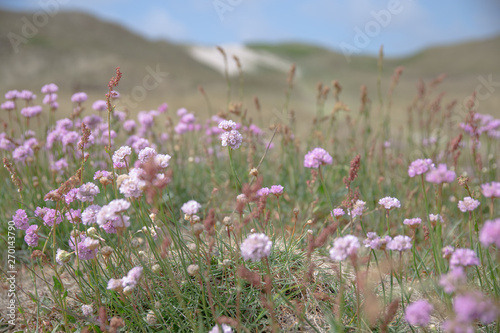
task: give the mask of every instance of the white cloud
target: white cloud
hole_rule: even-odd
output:
[[[132,23],[133,29],[151,38],[165,38],[178,41],[185,40],[189,37],[189,33],[187,27],[180,21],[171,16],[170,13],[163,9],[153,8],[146,13],[143,17]]]

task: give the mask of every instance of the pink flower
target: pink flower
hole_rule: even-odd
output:
[[[449,272],[445,274],[441,275],[439,283],[443,288],[446,293],[450,294],[456,291],[457,287],[464,285],[467,281],[466,275],[463,267],[457,266],[458,267],[451,268]]]
[[[433,163],[431,159],[417,159],[410,164],[408,171],[408,175],[413,178],[414,176],[423,174],[433,167]]]
[[[411,249],[412,247],[412,242],[410,237],[401,235],[398,235],[393,238],[387,245],[387,249],[400,252]]]
[[[430,303],[425,300],[419,300],[407,306],[405,313],[405,317],[406,321],[412,325],[417,326],[427,326],[430,320],[430,316],[433,309],[433,307]]]
[[[451,170],[447,170],[447,168],[446,164],[439,164],[438,168],[431,168],[431,169],[426,175],[426,181],[436,184],[440,184],[446,182],[446,183],[450,183],[454,181],[456,177],[456,173],[455,172]]]
[[[331,164],[333,163],[333,159],[327,151],[323,149],[318,147],[319,148],[315,148],[307,153],[304,158],[304,167],[309,168],[318,168],[322,165]]]
[[[56,84],[52,83],[48,84],[47,84],[42,87],[41,90],[42,93],[47,94],[56,93],[58,90],[58,86]]]
[[[183,206],[181,208],[184,214],[189,215],[193,215],[197,213],[201,208],[202,207],[201,204],[200,204],[194,200],[191,200],[183,204]]]
[[[366,202],[365,202],[361,200],[357,200],[352,209],[350,212],[353,218],[357,216],[361,216],[362,215],[365,208]]]
[[[341,216],[345,215],[345,211],[341,208],[336,208],[331,211],[331,216],[334,217],[341,217]]]
[[[270,189],[268,187],[264,187],[256,191],[256,195],[259,197],[264,196],[268,196],[270,193]]]
[[[450,261],[450,267],[455,267],[460,266],[465,267],[472,266],[476,266],[480,264],[480,263],[479,259],[474,251],[470,249],[463,248],[459,248],[454,251],[451,256]]]
[[[463,200],[459,201],[458,206],[459,209],[463,212],[472,211],[476,209],[480,204],[480,202],[470,197],[465,197]]]
[[[38,231],[38,226],[36,225],[32,225],[26,230],[26,234],[24,238],[24,239],[28,246],[33,247],[39,246],[38,245],[38,241],[39,237],[37,233]]]
[[[403,224],[407,225],[411,228],[414,228],[421,224],[421,219],[419,218],[414,218],[410,219],[405,219],[403,222]]]
[[[252,234],[244,240],[240,247],[242,256],[244,260],[250,260],[254,262],[258,261],[265,257],[269,257],[272,246],[272,241],[264,234]]]
[[[14,224],[17,229],[26,230],[29,228],[29,220],[25,210],[21,209],[18,209],[13,217]]]
[[[479,235],[479,239],[483,246],[487,247],[492,244],[495,244],[500,250],[500,218],[493,220],[487,220],[484,224]]]
[[[78,92],[74,94],[73,94],[71,98],[71,101],[79,104],[85,102],[88,98],[87,94],[83,92]]]
[[[227,131],[221,134],[220,138],[221,140],[221,145],[224,147],[228,146],[232,149],[238,149],[242,143],[243,139],[242,135],[236,130],[230,130],[232,131]]]
[[[481,185],[482,192],[485,197],[500,198],[500,182],[492,182],[490,183],[486,183]]]
[[[377,249],[383,250],[385,249],[387,245],[392,239],[391,237],[386,235],[382,238],[378,236],[375,232],[368,232],[367,234],[367,238],[362,242],[365,246],[365,247],[373,249],[373,250]]]
[[[379,204],[383,206],[386,210],[390,210],[394,208],[400,208],[400,202],[398,199],[391,197],[384,197],[378,201]]]
[[[357,254],[360,244],[358,238],[352,235],[346,235],[346,236],[338,238],[334,241],[333,245],[329,252],[331,259],[335,261],[342,261],[351,256]]]
[[[270,189],[270,192],[275,195],[278,196],[282,195],[283,193],[284,187],[280,185],[272,185]]]

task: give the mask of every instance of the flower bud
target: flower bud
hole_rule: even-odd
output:
[[[197,247],[195,243],[190,243],[189,245],[188,243],[188,248],[190,252],[194,254],[195,252],[196,254],[197,248]]]
[[[124,294],[127,295],[127,296],[132,294],[134,288],[130,286],[128,286],[124,288],[123,291]]]
[[[153,265],[151,269],[152,269],[153,273],[158,274],[161,272],[161,266],[158,264],[154,264],[156,265]]]
[[[226,216],[226,218],[225,216],[222,222],[225,226],[229,226],[228,227],[233,225],[232,218],[230,216]]]
[[[111,246],[106,246],[102,248],[101,249],[101,254],[106,258],[110,256],[113,252],[113,248],[109,247]]]
[[[187,271],[190,276],[192,276],[196,275],[199,271],[199,266],[194,264],[192,264],[187,267]]]

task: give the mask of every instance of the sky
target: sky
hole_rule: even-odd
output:
[[[41,11],[50,3],[59,10],[81,10],[108,21],[116,22],[149,39],[166,39],[174,42],[207,45],[222,45],[255,42],[303,42],[354,54],[376,54],[383,43],[386,56],[393,57],[409,55],[431,46],[456,43],[477,39],[484,39],[500,35],[500,0],[371,0],[141,0],[0,0],[0,8],[19,11]]]

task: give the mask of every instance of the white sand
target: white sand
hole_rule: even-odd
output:
[[[228,75],[233,76],[238,75],[238,69],[235,61],[232,55],[236,55],[239,59],[242,65],[243,71],[247,73],[253,72],[260,67],[266,67],[284,72],[288,72],[292,63],[275,55],[262,51],[255,51],[250,49],[243,45],[235,44],[228,44],[226,45],[221,45],[227,55],[228,61]],[[192,46],[189,50],[190,55],[196,60],[209,66],[223,74],[225,68],[223,56],[221,54],[214,46]]]

